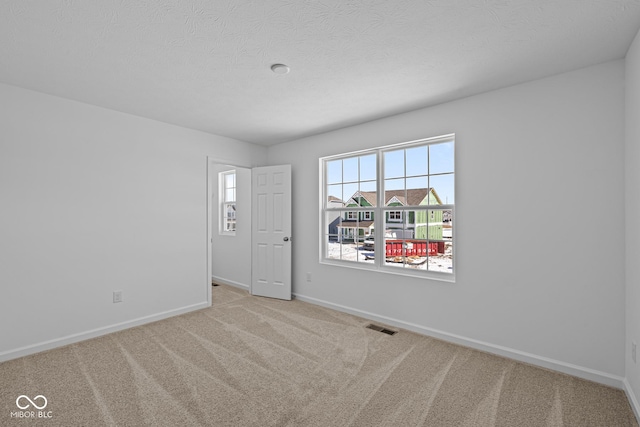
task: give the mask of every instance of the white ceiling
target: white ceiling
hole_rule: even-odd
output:
[[[287,141],[622,57],[640,28],[640,0],[152,0],[142,1],[4,0],[0,4],[0,78],[2,82],[195,129],[265,145]],[[273,63],[285,63],[291,67],[291,73],[281,76],[269,70]]]

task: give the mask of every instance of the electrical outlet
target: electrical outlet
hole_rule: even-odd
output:
[[[635,342],[632,342],[631,345],[631,356],[634,363],[637,363],[636,358],[637,350],[637,346]]]
[[[307,282],[311,282],[312,280],[311,276],[311,272],[307,272],[306,276],[306,280]]]
[[[123,301],[122,292],[123,291],[114,291],[113,294],[113,303],[118,303]]]

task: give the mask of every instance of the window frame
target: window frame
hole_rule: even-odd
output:
[[[416,140],[334,155],[319,158],[320,210],[320,227],[319,263],[365,270],[382,273],[432,279],[448,282],[455,282],[457,265],[456,252],[456,235],[455,230],[450,237],[452,265],[450,272],[416,269],[386,265],[384,251],[374,251],[374,264],[347,260],[329,258],[327,255],[329,240],[327,216],[332,213],[347,212],[367,212],[375,218],[373,225],[374,230],[387,230],[387,222],[396,225],[405,223],[405,217],[408,221],[411,211],[415,211],[414,216],[420,210],[426,210],[425,215],[429,218],[429,211],[434,210],[450,211],[451,220],[448,224],[456,223],[455,229],[459,221],[455,212],[455,202],[450,204],[411,206],[384,206],[385,195],[384,191],[385,181],[384,170],[385,152],[422,146],[426,146],[444,143],[453,143],[453,168],[452,172],[454,200],[456,191],[456,167],[455,156],[456,146],[455,133],[441,136]],[[330,161],[370,155],[376,154],[376,190],[377,198],[375,207],[369,206],[363,207],[345,206],[336,208],[328,205],[327,165]],[[387,221],[387,215],[393,211],[400,212],[400,220]],[[434,173],[427,176],[435,176],[440,174]],[[408,177],[405,170],[404,180]]]

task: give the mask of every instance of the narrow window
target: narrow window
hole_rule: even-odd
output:
[[[236,227],[236,173],[234,169],[233,171],[222,172],[220,175],[221,190],[220,195],[220,230],[221,234],[235,235]]]

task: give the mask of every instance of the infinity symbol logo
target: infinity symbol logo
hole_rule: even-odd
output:
[[[25,395],[20,395],[16,400],[16,406],[21,409],[23,410],[29,408],[30,404],[34,406],[35,408],[39,410],[44,409],[47,405],[48,403],[46,397],[42,395],[38,395],[32,399]],[[41,406],[39,406],[33,401],[38,401],[36,400],[40,399],[45,403]],[[25,399],[29,402],[25,406],[21,406],[20,401]]]

